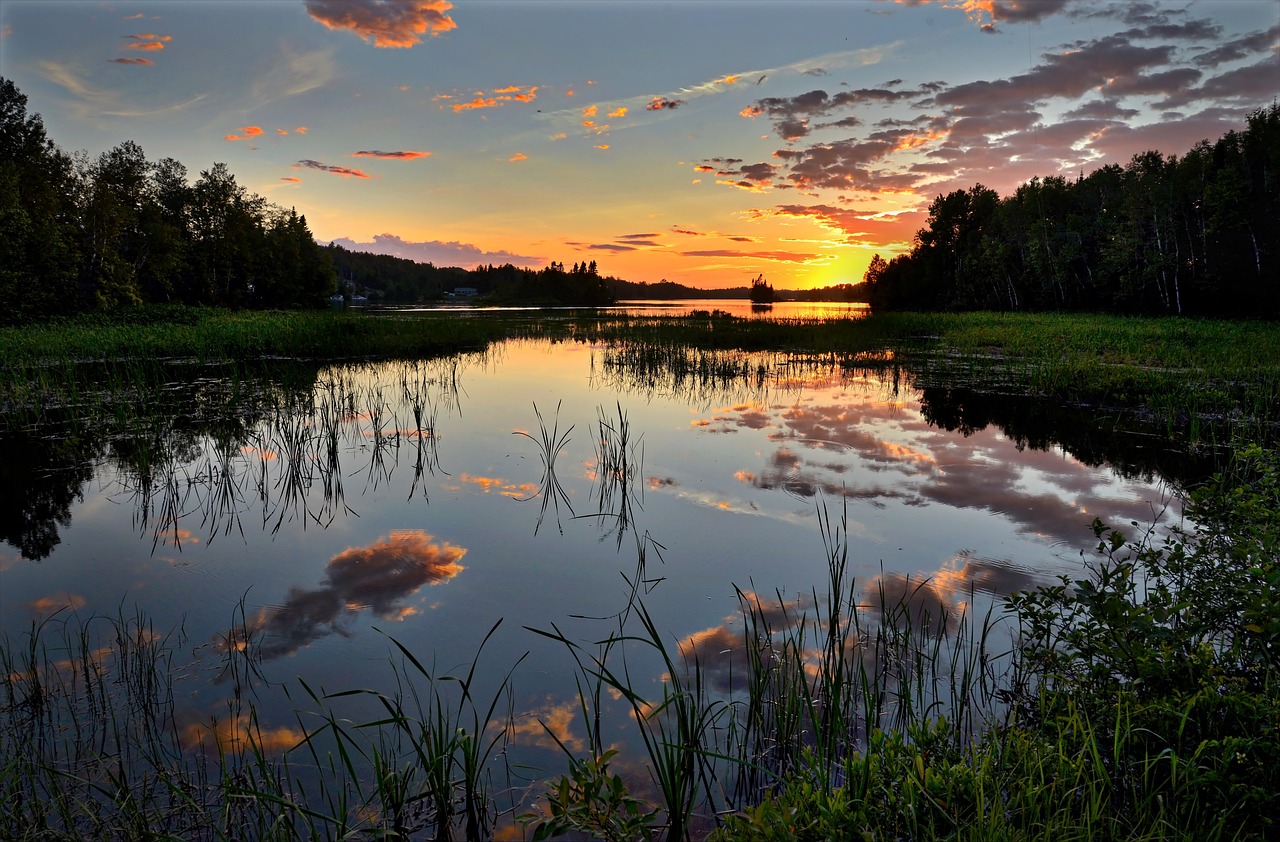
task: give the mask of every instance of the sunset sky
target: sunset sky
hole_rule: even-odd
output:
[[[317,240],[447,265],[597,261],[601,272],[635,281],[670,280],[701,287],[746,285],[759,272],[779,288],[859,281],[872,255],[906,251],[934,196],[981,182],[1005,195],[1033,175],[1076,175],[1153,148],[1179,156],[1199,140],[1216,138],[1280,95],[1280,3],[1275,0],[1113,0],[862,0],[855,2],[544,2],[540,0],[323,0],[120,2],[0,0],[0,74],[15,82],[60,148],[96,156],[125,140],[136,140],[150,160],[175,157],[195,176],[223,161],[246,189],[305,214]]]

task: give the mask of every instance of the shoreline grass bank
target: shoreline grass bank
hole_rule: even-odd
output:
[[[84,319],[0,330],[0,407],[57,402],[60,390],[83,391],[93,363],[122,380],[141,378],[159,362],[181,360],[266,367],[279,360],[328,360],[436,356],[482,349],[511,337],[586,342],[657,350],[768,351],[827,356],[842,366],[907,370],[923,385],[962,386],[982,392],[1036,396],[1066,404],[1133,412],[1191,430],[1192,436],[1224,444],[1235,439],[1272,440],[1280,413],[1280,326],[1270,322],[1043,314],[883,314],[854,319],[748,319],[709,314],[658,317],[576,313],[370,314],[343,312],[277,312],[160,308],[128,311],[109,319]]]

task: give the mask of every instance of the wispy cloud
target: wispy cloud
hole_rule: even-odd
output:
[[[367,42],[381,48],[408,48],[420,43],[423,36],[436,36],[456,28],[458,24],[446,13],[454,6],[446,0],[401,0],[395,3],[384,0],[306,0],[306,8],[311,17],[330,29],[349,29]]]
[[[116,63],[125,65],[148,66],[152,66],[156,63],[150,59],[142,58],[121,57],[107,60],[112,63]]]
[[[47,79],[66,90],[73,98],[68,107],[78,119],[94,119],[108,117],[132,118],[171,115],[182,111],[206,98],[206,94],[199,94],[185,101],[152,107],[144,107],[122,103],[120,92],[95,86],[82,78],[71,68],[63,63],[51,61],[41,61],[38,66]]]
[[[376,234],[371,242],[358,242],[349,238],[338,238],[333,241],[349,250],[391,255],[424,263],[432,263],[439,266],[456,266],[469,269],[482,264],[499,264],[508,263],[522,267],[539,267],[546,264],[546,258],[521,255],[506,251],[487,251],[474,245],[460,242],[426,241],[417,242],[405,240],[394,234]]]
[[[282,51],[271,67],[257,77],[249,95],[252,109],[261,107],[277,100],[313,91],[326,85],[335,77],[336,73],[331,51],[324,50],[296,53],[286,49]]]
[[[527,160],[528,156],[523,153],[516,153],[507,160],[510,162],[518,162],[522,161]]]
[[[352,177],[363,179],[371,178],[370,175],[360,170],[339,166],[325,164],[321,162],[309,159],[305,159],[297,162],[294,166],[297,168],[307,168],[335,174],[345,178]]]
[[[396,151],[366,150],[368,151],[359,151],[352,153],[352,157],[365,157],[389,160],[412,160],[431,156],[433,154],[429,151],[411,151],[413,150]]]
[[[302,179],[295,177],[290,176],[280,177],[279,181],[290,183],[300,183]]]
[[[723,257],[749,259],[759,259],[792,263],[808,263],[818,260],[826,259],[823,255],[815,253],[791,252],[775,250],[752,251],[729,249],[711,249],[675,252],[683,256],[694,257]]]

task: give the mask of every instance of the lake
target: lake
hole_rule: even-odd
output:
[[[198,367],[175,368],[173,387],[153,397],[155,412],[126,429],[76,423],[7,433],[0,604],[4,634],[17,641],[36,624],[139,612],[181,639],[173,672],[177,724],[192,747],[229,710],[250,682],[264,744],[279,751],[321,720],[297,680],[318,692],[393,688],[406,669],[397,642],[434,675],[465,675],[489,631],[472,692],[481,700],[499,696],[514,725],[502,747],[518,791],[564,768],[555,740],[578,752],[586,745],[575,688],[581,673],[565,644],[533,630],[562,635],[586,647],[632,622],[640,604],[672,651],[696,653],[714,691],[732,693],[744,666],[730,643],[741,634],[743,597],[805,613],[825,597],[832,541],[845,545],[857,590],[868,605],[881,593],[901,593],[933,610],[982,614],[1008,593],[1080,573],[1093,517],[1119,525],[1176,522],[1169,484],[1198,470],[1161,444],[1159,435],[1090,410],[1047,407],[1029,399],[915,385],[909,371],[862,371],[806,355],[717,353],[676,370],[617,349],[570,342],[508,341],[486,351],[427,361],[284,365],[279,376],[248,382]],[[602,734],[634,772],[640,760],[628,707],[615,699]],[[638,651],[627,663],[630,686],[645,699],[661,698],[665,668],[654,652]],[[377,715],[376,699],[354,696],[331,702],[352,718]],[[252,652],[252,676],[228,676],[231,660]]]

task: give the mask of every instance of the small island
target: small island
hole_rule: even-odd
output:
[[[775,291],[771,284],[767,283],[764,279],[763,274],[759,274],[752,282],[749,295],[750,300],[753,306],[762,305],[772,305],[775,300]]]

